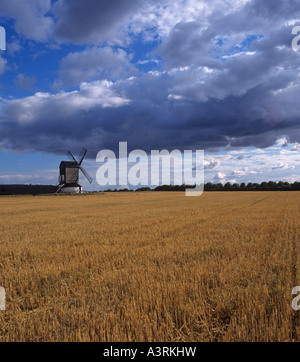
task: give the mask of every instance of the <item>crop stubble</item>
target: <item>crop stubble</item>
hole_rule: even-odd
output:
[[[140,192],[136,193],[108,193],[96,195],[20,197],[0,197],[0,285],[6,288],[6,312],[0,312],[0,341],[292,341],[299,340],[299,312],[294,312],[291,307],[293,286],[300,285],[299,270],[300,192],[208,192],[199,197],[186,197],[182,192]]]

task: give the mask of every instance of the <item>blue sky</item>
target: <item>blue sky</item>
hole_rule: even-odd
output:
[[[6,30],[7,49],[0,52],[0,183],[57,184],[59,163],[70,149],[76,155],[84,145],[89,151],[85,167],[94,178],[98,167],[95,159],[97,152],[103,149],[117,150],[119,142],[127,141],[129,150],[138,149],[149,150],[200,149],[205,150],[205,182],[229,182],[299,181],[300,167],[300,109],[299,96],[300,53],[292,49],[292,28],[300,24],[300,5],[298,1],[244,0],[208,1],[196,0],[158,1],[127,0],[102,1],[56,0],[12,0],[0,3],[0,23]],[[85,188],[91,188],[82,177],[81,182]],[[99,189],[95,182],[91,189]]]

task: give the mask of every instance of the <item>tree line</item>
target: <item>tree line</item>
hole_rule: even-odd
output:
[[[269,181],[270,182],[254,183],[250,182],[246,184],[247,183],[240,183],[242,184],[228,182],[223,185],[222,183],[213,184],[211,182],[204,184],[204,191],[300,191],[300,182],[296,182],[292,183],[280,181],[279,182]],[[106,192],[116,192],[153,191],[184,191],[189,188],[195,187],[191,185],[162,185],[152,189],[149,187],[142,187],[135,190],[130,189],[126,188],[122,189],[110,189],[104,191]]]

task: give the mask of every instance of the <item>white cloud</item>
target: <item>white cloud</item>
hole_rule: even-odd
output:
[[[219,172],[215,175],[214,180],[214,181],[219,182],[224,182],[225,178],[226,178],[226,174],[221,172]]]
[[[205,170],[209,170],[214,169],[220,166],[220,161],[212,159],[213,160],[206,160],[208,159],[204,160],[204,168]]]
[[[90,110],[96,107],[106,108],[123,106],[129,104],[130,100],[117,95],[114,90],[114,85],[112,82],[104,81],[96,81],[89,83],[82,83],[79,90],[68,92],[61,92],[54,94],[39,92],[32,96],[18,100],[14,100],[8,103],[7,110],[7,116],[12,119],[23,125],[39,122],[44,118],[48,119],[49,115],[54,111],[69,118],[72,114],[76,117],[77,112],[80,110]]]
[[[248,168],[240,170],[234,170],[231,175],[231,176],[239,178],[245,176],[247,173]]]
[[[286,162],[282,162],[280,163],[279,163],[273,166],[272,168],[273,170],[282,169],[287,169],[291,168],[292,169],[296,167],[294,165],[290,165],[290,164]]]
[[[298,144],[295,144],[293,145],[291,150],[294,151],[300,151],[300,144],[296,143]]]

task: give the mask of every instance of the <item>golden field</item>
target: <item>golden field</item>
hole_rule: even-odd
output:
[[[187,197],[181,192],[138,192],[132,193],[108,193],[96,195],[0,197],[0,285],[6,289],[6,311],[0,311],[0,341],[270,341],[299,341],[299,313],[292,310],[292,288],[300,284],[299,266],[300,222],[300,192],[217,192],[205,193],[200,197]]]

